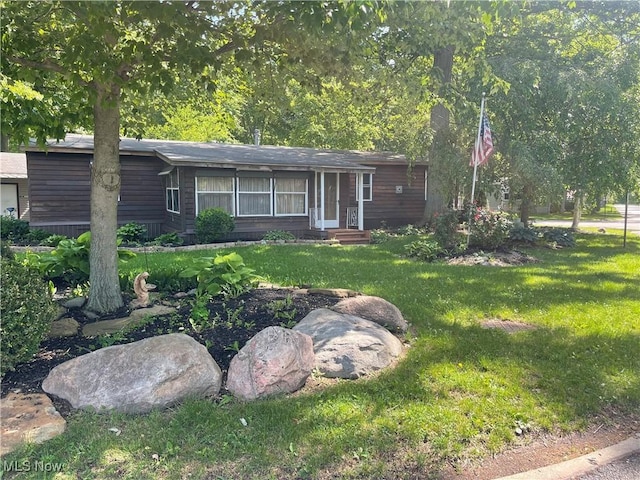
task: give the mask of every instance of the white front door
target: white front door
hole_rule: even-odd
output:
[[[318,211],[316,222],[316,228],[322,228],[322,222],[323,218],[322,214],[324,211],[324,228],[339,228],[339,173],[331,173],[323,172],[316,174],[316,203]],[[322,200],[322,192],[324,192],[324,203]]]

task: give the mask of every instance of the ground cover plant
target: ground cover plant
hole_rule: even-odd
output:
[[[189,401],[175,408],[140,416],[80,412],[69,415],[67,433],[42,445],[26,447],[5,459],[20,462],[35,458],[64,463],[64,471],[55,478],[438,478],[445,468],[489,455],[515,443],[525,443],[539,435],[583,429],[597,414],[602,421],[635,415],[640,405],[640,267],[640,240],[634,236],[623,249],[620,234],[577,234],[574,248],[522,247],[524,252],[537,258],[539,262],[507,267],[495,267],[415,261],[405,256],[406,238],[395,237],[383,243],[364,247],[313,245],[258,245],[233,249],[265,280],[282,285],[347,288],[382,297],[398,306],[412,326],[409,352],[396,368],[373,378],[356,381],[326,381],[321,389],[311,389],[292,396],[246,403],[225,396],[215,401]],[[227,248],[206,253],[196,251],[139,255],[123,266],[124,272],[168,270],[174,265],[188,265],[200,256],[231,253]],[[485,319],[513,320],[538,327],[510,335],[503,331],[481,328]]]

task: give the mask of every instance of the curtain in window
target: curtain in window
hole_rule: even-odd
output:
[[[221,208],[231,215],[234,215],[233,177],[196,177],[196,190],[198,209],[198,213],[203,210],[209,208]]]
[[[307,182],[306,179],[288,178],[278,178],[276,181],[276,215],[306,215]]]
[[[246,178],[238,178],[238,214],[243,216],[254,215],[271,215],[271,178],[256,178],[248,177]]]

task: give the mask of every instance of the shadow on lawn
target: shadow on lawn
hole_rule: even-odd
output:
[[[396,368],[369,379],[331,383],[320,391],[250,403],[190,401],[174,409],[141,417],[81,415],[70,423],[70,434],[22,452],[20,458],[60,458],[80,477],[101,474],[94,466],[114,472],[109,478],[124,476],[145,478],[181,476],[188,471],[200,478],[334,478],[350,476],[365,478],[438,478],[444,468],[467,457],[486,455],[516,441],[515,427],[520,424],[531,426],[531,435],[560,428],[573,429],[586,425],[595,415],[624,415],[636,413],[640,394],[640,333],[627,329],[620,333],[606,327],[607,318],[598,319],[602,324],[596,329],[582,332],[576,323],[509,334],[499,330],[487,330],[472,321],[449,321],[448,313],[458,311],[491,312],[518,308],[523,319],[540,317],[536,312],[559,306],[605,304],[610,300],[640,302],[640,291],[629,276],[613,270],[597,273],[589,263],[640,250],[637,240],[627,249],[612,248],[610,240],[603,239],[590,248],[578,248],[543,254],[553,260],[553,272],[544,264],[508,268],[416,263],[388,255],[381,260],[379,253],[352,255],[352,249],[267,247],[241,253],[247,264],[278,278],[281,270],[269,254],[273,248],[291,248],[286,252],[300,278],[317,286],[348,287],[387,299],[400,307],[416,329],[417,338]],[[122,430],[122,436],[109,435],[108,429],[115,426]],[[72,453],[88,448],[81,461]],[[113,452],[124,452],[122,461],[113,460]],[[374,268],[378,276],[362,274]]]

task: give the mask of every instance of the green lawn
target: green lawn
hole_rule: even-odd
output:
[[[418,263],[401,257],[404,239],[375,246],[263,245],[235,249],[249,266],[274,283],[286,285],[309,284],[318,287],[344,287],[385,298],[399,307],[413,327],[408,354],[395,369],[366,380],[328,382],[324,388],[288,397],[245,403],[227,397],[218,402],[190,401],[169,410],[141,416],[82,413],[72,415],[65,434],[42,445],[26,447],[2,460],[62,462],[65,470],[48,478],[113,478],[150,479],[163,478],[257,479],[330,478],[434,478],[446,464],[487,456],[517,442],[527,442],[539,433],[581,430],[594,416],[629,415],[640,408],[640,239],[634,235],[623,250],[621,235],[577,235],[577,247],[558,250],[542,248],[527,251],[541,261],[516,267],[458,266]],[[197,252],[139,255],[126,269],[155,271],[168,263],[186,265],[194,257],[222,252]],[[512,334],[480,328],[480,321],[491,317],[535,324],[539,329]],[[523,437],[516,437],[515,427],[530,429]],[[36,478],[34,472],[21,474],[18,478]],[[115,427],[123,433],[117,436],[108,430]]]
[[[610,220],[614,221],[617,219],[622,218],[622,216],[613,205],[608,204],[595,213],[587,212],[583,212],[581,216],[581,220],[588,221]],[[571,221],[573,217],[573,211],[569,211],[564,213],[542,214],[536,214],[532,215],[532,219],[537,220],[560,220]]]

